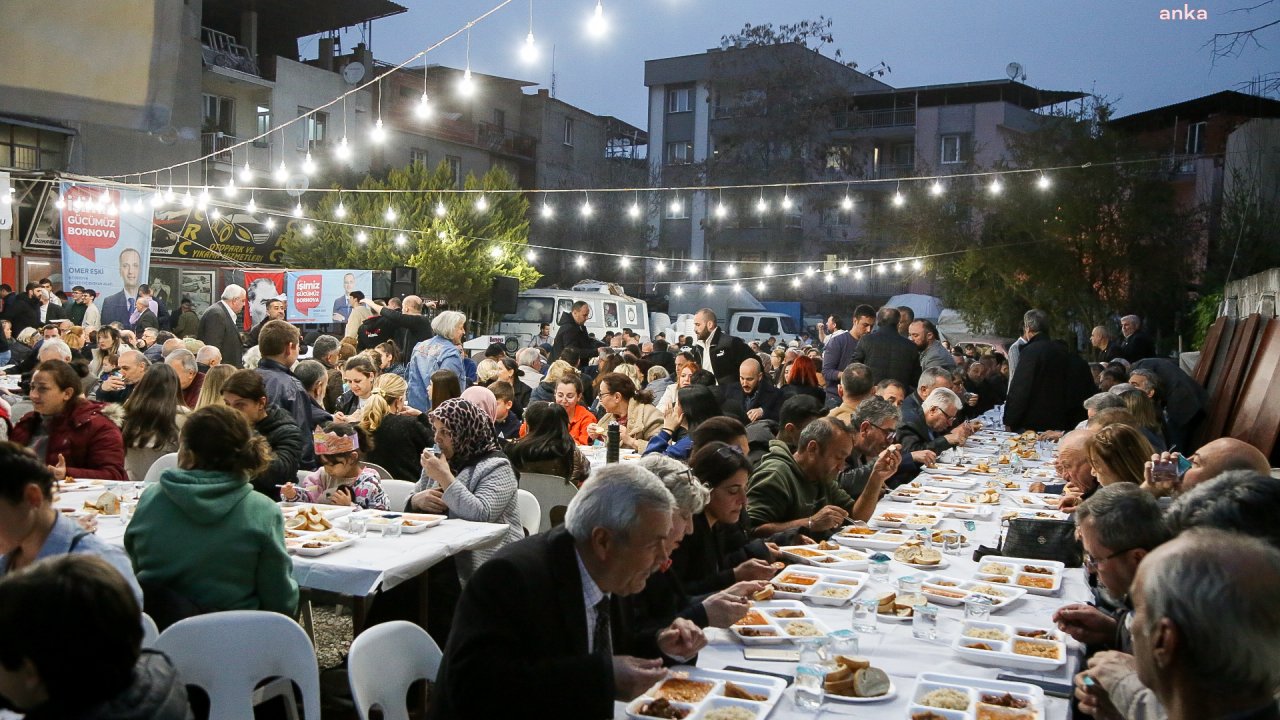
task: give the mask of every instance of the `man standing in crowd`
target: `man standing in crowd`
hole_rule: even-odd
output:
[[[910,325],[915,319],[915,314],[912,308],[904,305],[896,308],[899,312],[899,318],[897,328],[898,334],[904,338],[909,336],[909,329]]]
[[[1071,351],[1062,344],[1054,342],[1050,337],[1048,317],[1043,311],[1033,309],[1024,313],[1024,343],[1012,378],[1004,412],[1004,425],[1013,430],[1070,430],[1084,417],[1083,401],[1091,395],[1092,379],[1085,364],[1078,367],[1072,362]]]
[[[615,700],[629,701],[666,675],[662,660],[614,655],[612,648],[625,620],[616,599],[642,591],[649,577],[668,559],[667,542],[675,500],[657,477],[638,465],[614,465],[597,470],[570,502],[563,526],[504,547],[479,567],[463,589],[444,654],[428,717],[434,720],[493,717],[509,714],[511,697],[536,697],[543,707],[563,708],[574,717],[612,717]],[[706,643],[701,633],[678,620],[657,635],[658,649],[669,658],[687,660]],[[492,677],[504,677],[504,692],[494,692]]]
[[[886,306],[877,311],[877,329],[862,337],[854,354],[853,361],[862,363],[871,368],[873,377],[879,380],[894,379],[908,387],[914,387],[920,373],[919,352],[909,339],[898,334],[899,309]]]
[[[284,320],[286,311],[285,301],[281,298],[275,297],[263,301],[265,308],[265,315],[262,321],[249,330],[248,336],[249,340],[248,347],[253,347],[259,345],[259,335],[263,326],[272,320]]]
[[[237,368],[242,364],[243,346],[240,339],[239,320],[247,299],[246,291],[238,285],[232,284],[224,288],[219,302],[208,308],[200,319],[198,338],[207,345],[217,346],[222,354],[223,362]]]
[[[106,325],[119,322],[122,327],[130,327],[130,317],[135,310],[141,281],[141,255],[136,249],[126,248],[118,255],[118,271],[123,286],[122,290],[105,298],[101,308],[101,324]]]
[[[400,311],[387,306],[379,306],[371,301],[365,301],[366,305],[382,318],[386,327],[389,331],[389,339],[394,340],[402,353],[407,355],[420,343],[432,337],[431,317],[424,314],[424,307],[434,307],[434,303],[425,303],[418,295],[408,295],[403,300]]]
[[[288,411],[294,418],[302,432],[302,451],[300,465],[306,469],[317,467],[311,430],[317,425],[312,413],[313,404],[307,391],[291,370],[299,355],[300,335],[296,327],[282,320],[271,320],[263,327],[259,340],[261,358],[255,370],[263,378],[269,403]]]
[[[942,344],[938,337],[937,329],[932,321],[925,319],[913,320],[909,327],[908,337],[919,351],[919,362],[922,370],[933,368],[940,368],[950,371],[956,367],[955,359]]]
[[[1121,328],[1123,336],[1119,344],[1119,356],[1131,363],[1147,358],[1154,357],[1156,353],[1153,339],[1142,329],[1142,320],[1136,315],[1128,315],[1121,318]]]
[[[738,383],[732,383],[724,386],[722,410],[725,414],[735,417],[747,424],[763,419],[778,422],[782,400],[781,393],[765,379],[763,370],[758,359],[753,357],[745,360],[739,366]]]
[[[827,408],[835,408],[840,402],[839,391],[840,375],[842,370],[852,363],[855,351],[861,338],[870,332],[874,319],[874,310],[868,305],[858,305],[854,311],[850,331],[830,337],[823,350],[822,371],[826,386]]]
[[[563,351],[567,348],[574,348],[578,350],[580,357],[590,357],[595,355],[599,343],[592,339],[585,328],[585,324],[590,317],[591,311],[590,305],[585,301],[580,300],[573,303],[570,310],[562,314],[553,344],[550,358],[552,362],[559,359]]]
[[[1090,345],[1097,360],[1103,363],[1108,363],[1117,357],[1121,357],[1120,346],[1112,340],[1110,332],[1106,326],[1100,325],[1092,328],[1090,339]]]
[[[724,385],[732,382],[738,369],[744,360],[755,357],[749,347],[739,338],[730,335],[718,327],[716,315],[710,308],[702,308],[695,314],[694,325],[697,341],[694,352],[697,353],[701,367],[710,371],[715,377],[718,385]]]
[[[38,302],[34,297],[34,293],[39,287],[34,283],[28,283],[23,293],[9,292],[4,296],[4,307],[0,316],[10,321],[14,337],[27,328],[40,326],[40,318],[38,308]]]

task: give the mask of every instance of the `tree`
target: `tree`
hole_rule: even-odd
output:
[[[1179,210],[1169,184],[1147,164],[1113,164],[1131,145],[1127,138],[1105,126],[1111,108],[1102,100],[1089,109],[1050,118],[1039,131],[1011,140],[1011,167],[1071,167],[1047,176],[1052,184],[1048,191],[1038,188],[1036,175],[1017,175],[1005,179],[1002,193],[992,194],[987,181],[956,180],[940,199],[914,192],[908,207],[879,214],[875,221],[882,231],[899,233],[917,254],[954,253],[934,261],[946,302],[974,326],[990,325],[998,333],[1013,336],[1020,331],[1022,313],[1033,306],[1047,311],[1057,322],[1060,334],[1068,323],[1101,324],[1118,312],[1142,314],[1152,326],[1169,329],[1190,300],[1188,292],[1194,243],[1199,241],[1196,215]]]
[[[528,201],[522,194],[491,192],[518,189],[514,177],[498,166],[479,179],[468,174],[464,189],[491,191],[487,194],[440,192],[455,187],[451,172],[444,162],[432,171],[417,163],[390,170],[384,181],[366,177],[356,188],[360,191],[400,191],[393,194],[366,192],[327,194],[313,211],[319,217],[332,218],[340,201],[347,212],[345,220],[317,224],[313,237],[302,232],[307,221],[293,221],[282,242],[286,264],[297,267],[389,269],[399,264],[418,268],[420,295],[460,306],[487,306],[494,275],[518,277],[522,290],[532,286],[540,276],[523,258],[528,236]],[[358,241],[357,232],[362,228],[381,228],[390,226],[396,230],[368,229],[366,242]],[[394,208],[398,218],[389,222],[386,217],[388,203]],[[483,211],[476,208],[477,199],[483,196],[489,207]],[[447,210],[442,217],[435,212],[438,204]],[[396,243],[397,235],[404,235],[404,245]]]

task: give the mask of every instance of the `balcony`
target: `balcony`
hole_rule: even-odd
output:
[[[487,122],[481,122],[476,124],[476,143],[494,153],[502,154],[528,160],[534,159],[537,144],[537,140],[533,136],[506,129],[496,124]]]
[[[238,137],[219,131],[201,133],[201,156],[211,156],[210,161],[231,164],[235,163],[231,149],[238,141]]]
[[[835,129],[862,129],[908,127],[914,127],[916,122],[916,112],[914,108],[891,109],[845,112],[835,114]]]
[[[235,36],[202,26],[202,63],[207,67],[225,68],[256,77],[262,77],[257,62],[249,48],[236,42]]]

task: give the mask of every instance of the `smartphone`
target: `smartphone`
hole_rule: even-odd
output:
[[[775,662],[799,662],[799,654],[798,650],[783,649],[775,648],[764,648],[752,647],[743,649],[743,655],[746,660]]]
[[[1073,695],[1073,685],[1036,678],[1018,676],[1008,673],[997,674],[997,680],[1035,685],[1043,689],[1046,695],[1054,697],[1070,699]]]
[[[761,670],[730,665],[723,668],[724,670],[729,671],[745,673],[749,674],[767,676],[782,679],[789,687],[795,679],[791,676],[779,673],[774,673]]]
[[[1165,484],[1171,486],[1176,486],[1180,475],[1179,470],[1178,463],[1172,460],[1165,461],[1157,461],[1152,464],[1151,477],[1152,482],[1156,484]]]

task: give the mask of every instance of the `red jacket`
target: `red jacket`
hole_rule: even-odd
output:
[[[101,414],[102,404],[81,398],[71,410],[56,417],[50,424],[45,463],[56,466],[59,454],[65,458],[66,475],[77,478],[128,480],[124,465],[125,453],[121,431],[111,420]],[[32,411],[22,418],[9,434],[9,440],[28,447],[41,419],[39,412]]]

